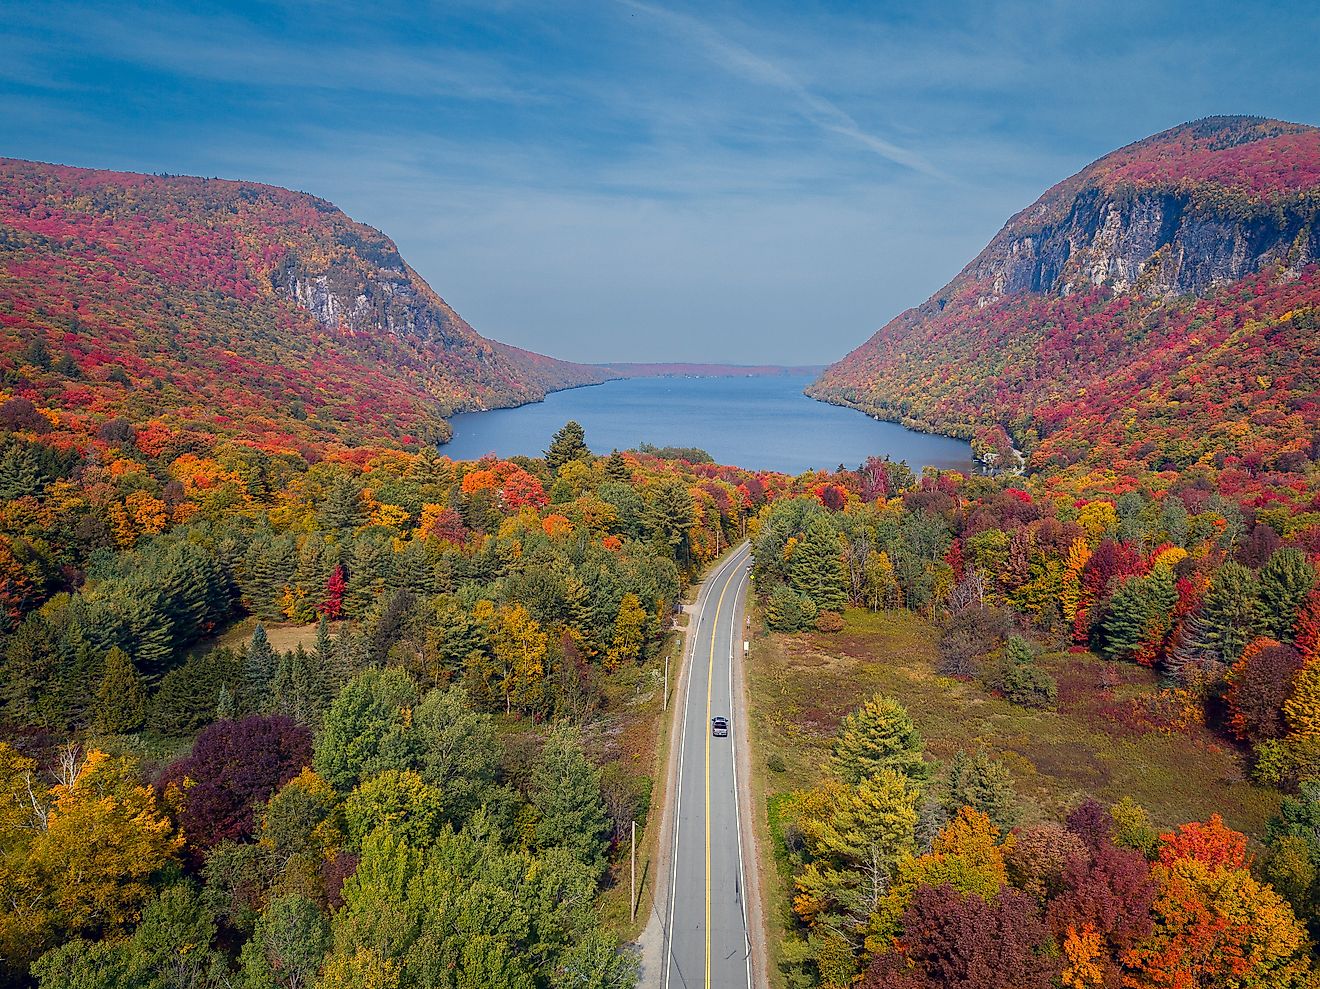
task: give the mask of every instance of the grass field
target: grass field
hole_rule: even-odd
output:
[[[1221,813],[1230,826],[1258,836],[1278,807],[1279,793],[1248,783],[1241,754],[1208,730],[1198,728],[1184,735],[1144,731],[1122,715],[1133,699],[1158,691],[1154,673],[1129,664],[1119,668],[1119,683],[1110,690],[1100,687],[1104,663],[1088,654],[1046,654],[1039,661],[1059,682],[1059,706],[1051,711],[1027,710],[990,695],[977,683],[952,680],[937,674],[937,629],[914,613],[848,610],[842,633],[790,635],[757,633],[747,669],[759,834],[771,946],[793,922],[788,906],[790,878],[778,813],[788,795],[817,781],[824,771],[838,721],[868,696],[879,691],[904,703],[926,740],[928,755],[945,761],[960,750],[985,752],[1007,763],[1017,783],[1023,821],[1059,818],[1088,795],[1110,804],[1128,795],[1146,807],[1161,828]]]

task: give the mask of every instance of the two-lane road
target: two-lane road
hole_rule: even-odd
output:
[[[737,746],[745,736],[741,723],[743,714],[735,688],[732,663],[744,640],[744,606],[751,549],[745,543],[716,567],[701,588],[696,626],[689,641],[691,650],[683,703],[671,870],[662,986],[666,989],[743,989],[752,985],[739,799]],[[731,720],[728,737],[713,737],[711,719],[720,715]]]

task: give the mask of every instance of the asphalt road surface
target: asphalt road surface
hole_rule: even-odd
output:
[[[676,809],[665,948],[664,989],[745,989],[752,984],[746,907],[735,751],[743,710],[735,710],[731,660],[734,650],[742,651],[745,634],[744,604],[749,578],[750,550],[744,544],[714,570],[701,589],[697,625],[690,639],[692,651],[683,704]],[[711,719],[717,716],[730,719],[729,736],[712,736]]]

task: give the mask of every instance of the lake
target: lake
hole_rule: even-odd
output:
[[[905,461],[914,469],[929,466],[970,470],[972,461],[970,446],[961,440],[917,432],[892,423],[875,421],[863,413],[818,402],[801,394],[812,378],[800,374],[756,377],[667,377],[626,379],[553,393],[542,402],[510,409],[460,414],[451,419],[455,437],[439,451],[455,459],[478,459],[486,454],[541,456],[552,436],[566,421],[575,420],[584,427],[587,443],[597,454],[641,445],[699,447],[721,464],[794,473],[816,468],[855,467],[872,455]]]

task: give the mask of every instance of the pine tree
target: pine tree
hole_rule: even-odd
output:
[[[585,442],[585,434],[582,426],[574,421],[569,421],[555,434],[545,454],[546,465],[553,472],[557,472],[566,464],[573,461],[585,461],[591,459],[591,453]]]
[[[169,664],[173,656],[175,645],[172,624],[159,608],[159,596],[150,592],[143,594],[136,594],[122,601],[121,606],[129,632],[132,651],[139,668],[148,682],[154,682]]]
[[[614,480],[628,482],[632,480],[632,473],[622,455],[616,449],[611,452],[605,463],[604,470],[606,476]]]
[[[232,694],[227,684],[222,684],[219,693],[215,710],[215,719],[220,720],[231,720],[237,715],[237,708]]]
[[[962,807],[969,807],[986,815],[995,826],[1005,833],[1015,825],[1018,816],[1017,799],[1012,777],[1004,764],[982,753],[971,755],[959,750],[950,763],[942,788],[942,809],[951,820]]]
[[[329,625],[326,615],[322,615],[317,624],[316,637],[313,649],[313,659],[323,668],[328,667],[331,660],[331,640],[329,630]]]
[[[840,553],[838,534],[825,515],[819,515],[808,523],[801,539],[795,546],[788,567],[788,580],[793,589],[812,599],[819,610],[840,611],[846,602],[847,577]]]
[[[386,585],[392,561],[392,547],[390,539],[367,535],[358,539],[354,545],[353,556],[343,596],[343,610],[348,617],[360,617],[374,604]]]
[[[832,762],[836,775],[845,782],[855,783],[873,776],[885,769],[896,771],[916,781],[927,780],[930,770],[923,758],[924,742],[904,707],[893,699],[877,694],[843,719],[837,733],[833,749]]]
[[[1281,641],[1291,641],[1297,617],[1316,581],[1316,568],[1300,549],[1287,547],[1275,551],[1260,571],[1259,584],[1264,632]]]
[[[16,725],[36,725],[38,721],[38,703],[43,689],[58,665],[58,660],[53,632],[48,622],[39,613],[28,616],[9,637],[4,647],[3,663],[0,667],[0,722]]]
[[[1114,592],[1101,624],[1102,650],[1110,659],[1134,658],[1148,666],[1163,645],[1172,623],[1172,612],[1178,598],[1171,570],[1159,565],[1147,576],[1125,578]]]
[[[1262,622],[1258,583],[1252,571],[1234,562],[1227,562],[1215,573],[1204,599],[1198,622],[1194,623],[1195,639],[1189,642],[1190,647],[1210,654],[1221,663],[1231,665],[1237,661],[1246,645],[1260,633]]]
[[[269,709],[272,703],[272,686],[276,675],[277,658],[263,625],[259,622],[254,630],[252,638],[245,648],[242,674],[241,709],[249,713],[260,713]]]
[[[44,478],[40,465],[30,449],[13,444],[7,446],[0,456],[0,498],[11,500],[27,496],[40,494],[44,485]]]
[[[335,482],[331,487],[320,507],[320,521],[323,528],[330,531],[342,531],[355,529],[366,521],[361,488],[353,478],[344,477]]]
[[[96,729],[100,732],[110,734],[121,734],[136,731],[142,728],[145,720],[146,696],[142,680],[128,655],[120,649],[114,648],[107,653],[104,666],[104,671],[97,693],[94,708]]]

